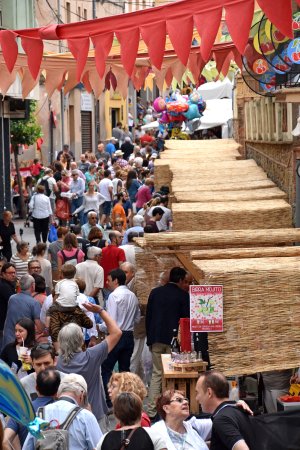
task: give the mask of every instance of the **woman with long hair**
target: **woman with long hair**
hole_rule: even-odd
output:
[[[23,318],[18,320],[15,326],[15,340],[4,347],[1,353],[0,357],[6,364],[17,372],[21,369],[23,363],[24,370],[31,374],[32,370],[30,366],[31,361],[30,354],[30,349],[36,344],[35,337],[35,324],[31,319],[27,318]],[[23,351],[25,346],[27,348],[27,352]],[[28,365],[26,368],[26,364]]]
[[[83,211],[83,222],[86,223],[87,221],[87,216],[88,212],[94,210],[98,215],[100,206],[101,205],[105,202],[105,199],[103,195],[98,192],[95,191],[96,186],[97,186],[95,181],[96,180],[92,179],[88,182],[88,189],[86,193],[84,194],[83,198],[83,202],[81,206],[76,209],[73,213],[73,215],[75,215],[82,211]]]
[[[113,404],[118,394],[122,392],[132,392],[139,396],[142,402],[143,402],[147,394],[147,390],[143,382],[139,376],[134,373],[130,372],[119,372],[121,373],[114,372],[111,377],[108,384],[108,394],[110,399]],[[150,427],[151,423],[150,419],[146,413],[142,411],[141,421],[141,425],[145,427]],[[120,428],[120,424],[117,424],[116,429]]]
[[[79,263],[84,261],[84,253],[78,246],[78,242],[75,234],[69,232],[64,236],[63,243],[63,248],[59,251],[57,255],[58,265],[58,271],[61,276],[61,270],[62,266],[66,263],[71,264],[75,266]]]

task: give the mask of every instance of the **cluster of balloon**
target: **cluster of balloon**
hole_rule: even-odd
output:
[[[19,380],[6,364],[0,360],[0,410],[3,414],[7,415],[28,428],[29,432],[38,438],[42,438],[42,431],[48,428],[49,424],[41,419],[36,417],[31,402]]]
[[[276,88],[276,74],[282,75],[291,71],[293,64],[300,64],[300,38],[296,37],[300,29],[300,12],[293,13],[293,20],[294,40],[285,36],[267,19],[262,20],[254,37],[252,44],[248,44],[244,56],[244,62],[248,69],[259,82],[261,89],[266,92],[274,92]]]
[[[165,98],[161,97],[157,97],[153,102],[153,106],[158,115],[159,127],[162,132],[166,128],[171,131],[174,128],[181,128],[182,123],[185,122],[189,125],[191,130],[193,124],[200,123],[200,119],[206,106],[200,94],[195,90],[189,95],[182,95],[178,90],[170,93]]]

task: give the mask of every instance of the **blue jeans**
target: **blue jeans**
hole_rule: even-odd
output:
[[[134,347],[134,340],[132,331],[123,331],[120,339],[118,343],[114,348],[108,355],[107,359],[103,363],[101,367],[102,373],[102,377],[108,406],[111,406],[109,396],[108,397],[107,385],[112,374],[115,365],[118,361],[119,372],[130,372],[130,362]]]
[[[81,206],[83,202],[83,197],[79,197],[71,200],[71,214],[73,214],[75,210]],[[82,226],[84,222],[83,221],[83,211],[80,211],[78,214],[79,222],[80,220],[80,225]],[[73,220],[72,218],[72,222],[73,224]]]

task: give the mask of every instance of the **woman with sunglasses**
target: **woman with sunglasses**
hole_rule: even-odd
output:
[[[194,449],[201,450],[209,450],[205,442],[205,441],[209,439],[211,433],[212,425],[211,419],[199,419],[193,418],[187,422],[187,418],[190,416],[189,401],[185,397],[183,391],[173,390],[167,390],[161,394],[156,403],[157,412],[163,420],[159,421],[150,428],[164,439],[167,445],[168,450],[175,450],[179,449],[186,450],[190,450]]]
[[[167,450],[190,450],[194,449],[201,450],[208,450],[206,443],[210,438],[212,427],[212,423],[211,419],[197,419],[195,416],[188,420],[187,419],[190,415],[189,404],[189,400],[185,397],[183,392],[178,390],[167,390],[158,397],[156,404],[156,409],[162,420],[154,424],[151,428],[154,431],[164,439],[167,445]],[[252,415],[252,411],[244,401],[238,400],[237,407],[241,408],[248,413]]]

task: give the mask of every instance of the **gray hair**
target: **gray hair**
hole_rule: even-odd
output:
[[[136,214],[135,216],[134,214],[132,221],[133,219],[133,226],[141,226],[141,225],[144,221],[144,217],[142,215]]]
[[[59,353],[63,360],[65,364],[69,364],[71,360],[76,352],[80,352],[84,343],[83,334],[80,326],[74,323],[69,323],[62,328],[59,332],[58,337],[59,349]]]
[[[92,214],[93,215],[96,215],[98,218],[98,215],[96,211],[92,210],[87,213],[87,218],[90,218]]]
[[[126,261],[127,262],[125,262],[120,265],[120,270],[121,268],[123,271],[123,267],[127,267],[133,274],[134,272],[135,274],[136,270],[135,266],[131,263]]]
[[[93,260],[94,260],[95,256],[101,255],[102,254],[102,250],[98,247],[94,246],[90,247],[88,247],[87,254],[87,258]]]
[[[77,395],[83,392],[87,393],[87,384],[84,378],[84,377],[79,374],[77,374],[71,373],[73,374],[66,374],[62,380],[59,387],[57,393],[60,397],[63,393],[68,392],[72,392]]]
[[[24,274],[20,279],[20,287],[22,291],[28,291],[32,285],[33,284],[35,283],[35,279],[30,275],[28,274]]]

